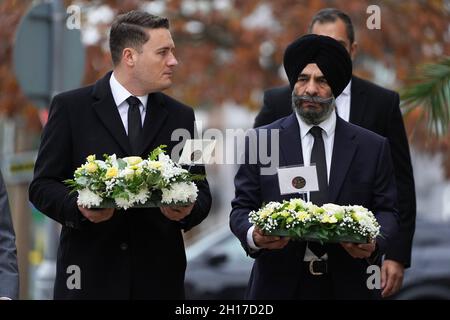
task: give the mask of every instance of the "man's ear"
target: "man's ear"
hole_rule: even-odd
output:
[[[130,67],[132,67],[135,65],[137,52],[132,48],[124,48],[122,52],[122,62],[126,65]]]
[[[356,55],[357,50],[358,46],[358,44],[356,41],[352,43],[350,47],[350,51],[349,53],[352,60],[353,61]]]

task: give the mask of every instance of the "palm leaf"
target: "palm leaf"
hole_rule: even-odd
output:
[[[406,108],[408,113],[417,107],[422,107],[426,114],[428,121],[428,129],[432,132],[441,136],[446,135],[449,129],[450,117],[450,56],[436,63],[427,64],[422,67],[420,73],[415,79],[415,83],[405,88],[401,93],[402,107]]]

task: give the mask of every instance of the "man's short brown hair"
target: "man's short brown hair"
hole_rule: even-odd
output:
[[[120,63],[123,49],[129,47],[133,48],[140,51],[143,45],[150,39],[145,29],[155,29],[164,28],[169,29],[169,22],[167,18],[157,16],[141,11],[130,11],[130,12],[120,15],[115,19],[111,27],[109,43],[113,64],[116,65]]]

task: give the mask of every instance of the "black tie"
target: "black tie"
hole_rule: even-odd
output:
[[[141,115],[139,107],[141,103],[139,99],[134,96],[131,96],[125,100],[129,103],[128,114],[128,135],[133,155],[139,155],[140,137],[142,130],[142,126]]]
[[[314,138],[314,144],[312,149],[310,163],[316,165],[318,180],[319,191],[311,192],[310,201],[319,206],[323,205],[327,201],[328,195],[327,169],[324,142],[322,135],[322,129],[318,126],[314,126],[309,131]],[[311,250],[316,255],[320,258],[326,252],[324,246],[316,242],[308,242],[308,246]]]
[[[310,160],[311,164],[315,164],[317,172],[318,177],[318,181],[319,191],[311,192],[310,201],[319,206],[323,205],[327,199],[328,188],[327,175],[327,169],[325,151],[324,143],[322,135],[322,130],[319,126],[314,126],[309,131],[314,138],[314,142],[311,154],[311,158]]]

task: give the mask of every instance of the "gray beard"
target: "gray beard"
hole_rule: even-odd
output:
[[[315,96],[301,95],[297,95],[292,91],[292,107],[295,112],[300,116],[303,121],[309,125],[317,125],[329,118],[335,107],[335,99],[333,96],[329,98],[323,98]],[[318,111],[314,110],[307,110],[301,107],[304,102],[316,103],[321,105],[322,109]]]

